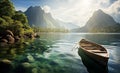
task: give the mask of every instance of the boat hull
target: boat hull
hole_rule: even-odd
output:
[[[103,47],[101,45],[98,45],[99,44],[93,43],[93,42],[89,42],[90,41],[82,40],[80,41],[79,45],[80,45],[80,48],[88,56],[92,59],[100,64],[101,64],[105,66],[107,65],[109,57],[107,50]],[[97,54],[93,52],[91,52],[95,50],[99,51],[99,53]],[[91,48],[89,48],[89,47],[91,47],[92,44],[92,47],[98,47],[97,48],[93,50],[93,48],[91,49]],[[102,56],[98,54],[104,54],[102,52],[106,52],[104,53],[106,56]],[[88,51],[88,49],[91,51]],[[87,44],[85,42],[87,42]],[[88,47],[87,49],[86,47]],[[85,44],[84,43],[85,43]]]
[[[79,57],[80,56],[83,63],[87,69],[88,72],[91,73],[108,73],[108,66],[106,64],[106,66],[99,64],[97,63],[99,62],[94,61],[94,60],[84,53],[82,49],[79,49],[78,52]]]
[[[108,62],[108,59],[94,54],[87,51],[81,48],[80,48],[85,54],[95,61],[102,65],[106,66]]]

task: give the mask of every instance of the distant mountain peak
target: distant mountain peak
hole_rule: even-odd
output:
[[[90,27],[95,26],[99,26],[97,27],[102,26],[114,26],[112,25],[116,24],[115,20],[109,15],[104,12],[100,9],[96,11],[95,11],[92,16],[88,21],[86,24],[86,26],[90,26],[88,27],[92,26]]]
[[[34,10],[32,9],[37,10],[42,10],[41,6],[30,6],[26,11],[30,10]]]
[[[79,31],[86,32],[118,32],[120,28],[119,29],[120,25],[117,24],[113,18],[113,17],[108,14],[104,12],[100,9],[99,10],[95,11],[92,16],[93,17],[90,17],[85,26],[80,29],[78,29],[78,31],[81,30]]]
[[[35,7],[32,6],[28,8],[25,12],[26,15],[28,19],[29,24],[32,26],[43,28],[60,28],[60,26],[56,20],[52,17],[51,13],[45,13],[45,11],[39,6],[33,6]],[[64,28],[63,26],[62,28]]]
[[[102,15],[107,14],[102,10],[100,9],[98,10],[93,13],[93,16],[100,15]]]
[[[96,12],[102,13],[103,11],[100,9],[99,8]]]

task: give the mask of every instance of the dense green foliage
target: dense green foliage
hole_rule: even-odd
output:
[[[36,27],[32,27],[35,33],[36,32],[61,32],[65,33],[69,32],[69,30],[62,28],[64,29],[60,28],[44,28]]]
[[[32,34],[33,32],[32,28],[28,25],[28,21],[26,16],[22,13],[17,11],[15,11],[15,9],[13,5],[10,1],[11,0],[0,0],[0,34],[4,32],[6,30],[11,30],[12,31],[14,35],[18,35],[21,36],[25,34],[30,33]]]
[[[15,13],[15,10],[13,4],[8,0],[0,0],[0,17],[3,16],[8,16],[12,17]]]
[[[22,13],[16,11],[14,16],[13,17],[14,20],[17,20],[22,22],[22,24],[27,24],[28,22],[27,17]]]

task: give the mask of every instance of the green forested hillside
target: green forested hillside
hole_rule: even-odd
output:
[[[28,21],[25,15],[17,11],[16,12],[13,4],[12,4],[10,0],[0,0],[0,39],[6,39],[6,37],[9,37],[7,36],[12,37],[13,37],[13,38],[17,36],[19,39],[22,35],[23,36],[26,34],[33,34],[33,31],[31,27],[29,26]],[[10,34],[14,34],[12,35],[10,35]],[[9,34],[8,36],[8,32]]]
[[[32,33],[33,32],[31,28],[29,27],[27,18],[26,17],[24,14],[20,13],[17,11],[15,11],[15,9],[13,5],[10,1],[11,0],[0,0],[0,30],[1,28],[0,32],[2,35],[2,31],[9,30],[11,30],[14,34],[15,35],[22,35],[26,33],[31,32]]]

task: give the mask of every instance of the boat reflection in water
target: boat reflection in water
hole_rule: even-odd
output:
[[[86,67],[88,72],[91,73],[108,73],[108,66],[107,65],[105,66],[100,64],[94,60],[92,59],[88,56],[79,48],[78,54],[80,55],[83,63]]]

